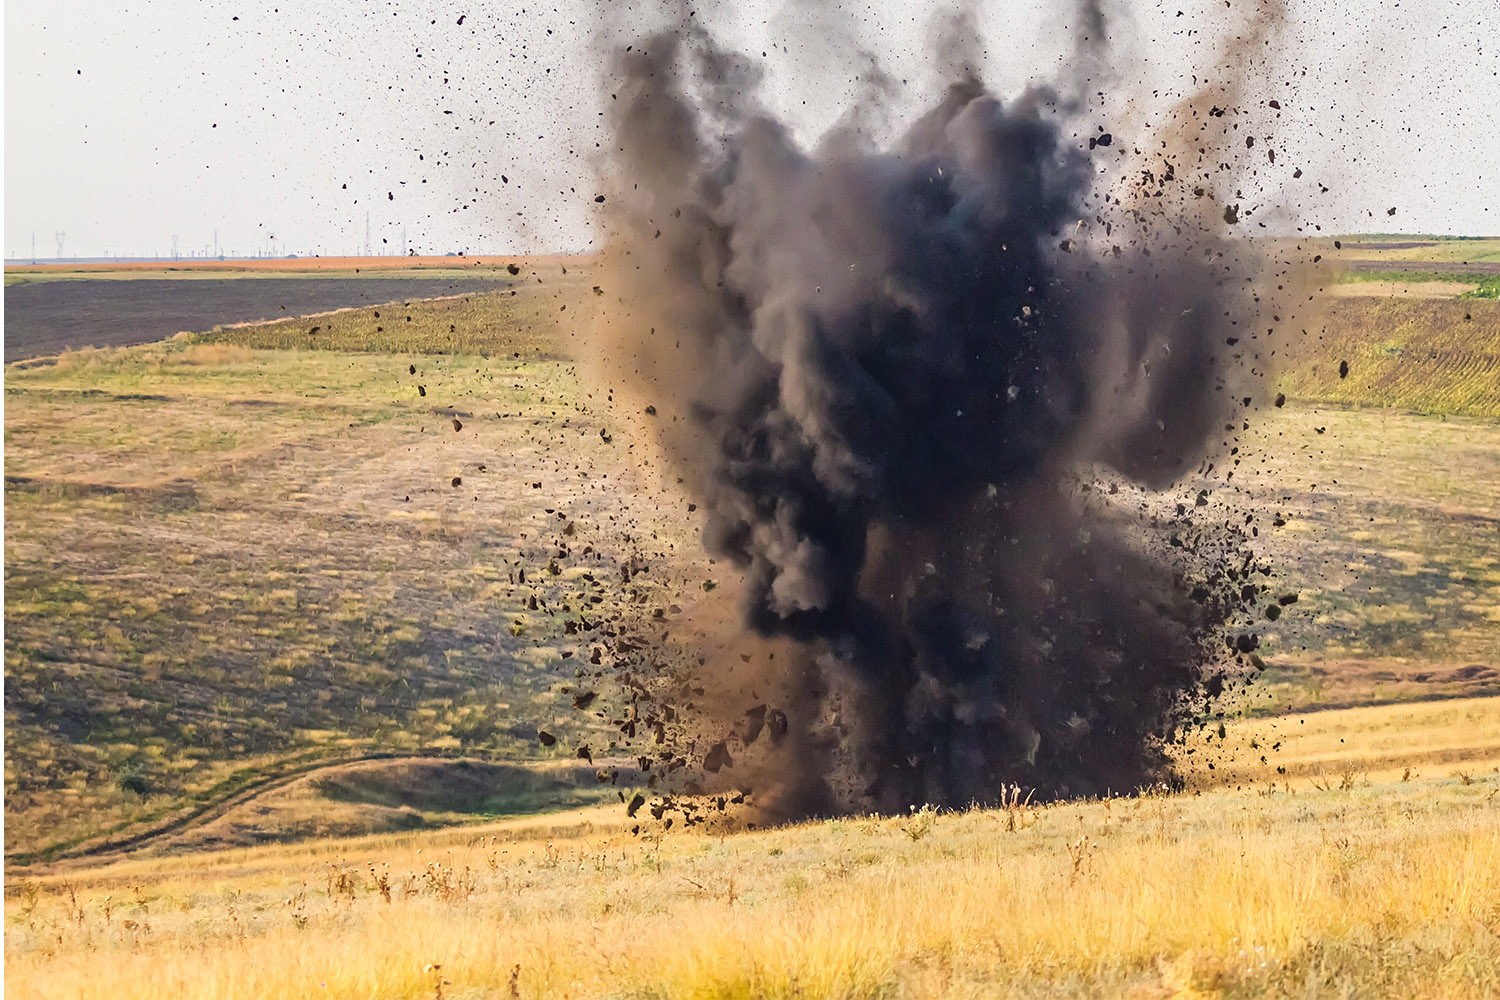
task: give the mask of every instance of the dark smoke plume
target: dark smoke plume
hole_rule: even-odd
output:
[[[1256,392],[1240,346],[1260,326],[1246,264],[1178,199],[1173,164],[1157,165],[1128,194],[1101,192],[1091,152],[1123,140],[1080,129],[1079,98],[1040,88],[1003,100],[969,70],[889,148],[875,148],[855,130],[836,131],[806,150],[754,99],[759,70],[694,26],[658,35],[619,57],[614,99],[613,236],[607,255],[616,308],[603,314],[601,350],[614,373],[628,373],[670,457],[706,513],[705,545],[743,571],[742,624],[782,656],[757,656],[753,674],[735,689],[712,661],[702,670],[714,707],[694,737],[706,772],[757,782],[780,814],[991,800],[1008,783],[1060,795],[1133,789],[1162,775],[1162,746],[1214,696],[1255,639],[1226,633],[1246,582],[1260,569],[1236,530],[1192,525],[1192,512],[1151,496],[1205,467]],[[1090,6],[1089,30],[1103,34],[1102,16]]]

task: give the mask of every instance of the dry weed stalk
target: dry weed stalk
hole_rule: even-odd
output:
[[[384,864],[382,869],[378,871],[372,861],[369,866],[371,881],[384,902],[389,905],[392,901],[391,883],[388,863]]]
[[[240,891],[231,890],[226,893],[225,899],[226,903],[226,912],[233,930],[233,936],[243,945],[246,939],[246,932],[243,923],[240,919],[237,906],[241,896]]]
[[[1071,865],[1070,882],[1089,877],[1092,873],[1092,864],[1098,845],[1083,829],[1084,820],[1080,813],[1079,818],[1080,838],[1067,846]]]
[[[1325,773],[1320,769],[1310,780],[1312,787],[1320,791],[1330,791],[1334,790],[1347,791],[1354,789],[1365,775],[1364,771],[1358,768],[1351,762],[1344,765],[1340,770],[1336,780]]]
[[[300,931],[308,926],[308,917],[306,911],[306,887],[304,882],[303,888],[293,896],[286,899],[284,904],[288,909],[294,924]]]
[[[63,888],[68,896],[68,902],[66,908],[69,918],[80,925],[84,922],[85,916],[83,908],[78,899],[76,884],[70,881],[64,883]]]
[[[931,831],[934,825],[937,813],[933,806],[929,804],[924,804],[919,811],[915,806],[910,807],[909,819],[899,827],[904,834],[914,842],[919,841]]]
[[[35,929],[35,915],[40,897],[39,887],[33,882],[26,881],[20,884],[19,889],[22,899],[22,915],[30,929]]]
[[[423,969],[424,973],[432,977],[434,993],[434,1000],[443,1000],[444,996],[443,986],[451,985],[451,981],[444,977],[442,973],[442,965],[438,963],[429,963]]]
[[[1002,787],[1000,798],[1000,807],[1004,819],[1006,831],[1013,833],[1031,826],[1036,822],[1038,810],[1032,803],[1033,790],[1028,790],[1023,799],[1019,785],[1012,784],[1008,788]]]
[[[454,904],[465,902],[478,888],[477,878],[467,865],[460,871],[450,863],[429,862],[422,876],[428,888],[445,903]]]
[[[330,862],[328,866],[326,893],[330,900],[341,897],[351,900],[355,897],[355,887],[352,869],[347,869],[340,863]]]

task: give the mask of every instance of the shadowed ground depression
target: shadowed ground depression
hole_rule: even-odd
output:
[[[1280,325],[1292,321],[1289,265],[1259,259],[1233,231],[1249,213],[1234,200],[1254,144],[1244,142],[1256,64],[1228,59],[1225,83],[1184,96],[1163,122],[1105,121],[1091,98],[1111,76],[1104,14],[1084,5],[1069,75],[1011,96],[992,93],[973,68],[974,24],[959,16],[934,32],[953,80],[892,142],[875,142],[861,125],[892,83],[878,76],[838,126],[805,149],[756,97],[762,73],[754,61],[721,47],[698,16],[616,53],[612,99],[614,154],[604,169],[613,225],[596,347],[605,377],[626,382],[640,420],[703,511],[706,548],[741,571],[735,654],[685,659],[675,708],[628,693],[635,676],[665,669],[654,651],[616,657],[630,702],[620,731],[655,733],[641,764],[678,792],[743,793],[769,817],[991,801],[1012,784],[1047,796],[1103,793],[1170,778],[1170,747],[1187,726],[1210,722],[1216,696],[1255,672],[1253,620],[1278,600],[1249,515],[1199,512],[1212,484],[1231,479]],[[1263,42],[1275,29],[1273,10],[1249,24]]]

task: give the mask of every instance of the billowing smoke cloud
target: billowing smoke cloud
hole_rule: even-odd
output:
[[[1130,789],[1161,775],[1163,743],[1204,705],[1255,641],[1226,630],[1259,568],[1236,526],[1194,525],[1194,508],[1152,495],[1207,467],[1255,395],[1244,346],[1262,325],[1248,270],[1225,242],[1190,209],[1170,162],[1129,181],[1131,204],[1100,188],[1095,158],[1113,152],[1114,137],[1081,125],[1080,84],[1001,99],[968,70],[893,144],[877,149],[855,129],[837,130],[808,150],[755,101],[758,70],[694,24],[635,45],[616,64],[610,293],[600,344],[612,371],[628,375],[704,514],[706,547],[743,571],[742,625],[783,653],[759,658],[741,700],[722,695],[695,737],[708,773],[750,775],[785,814],[988,800],[1010,782],[1056,795]],[[1093,8],[1084,23],[1102,35],[1102,16]]]

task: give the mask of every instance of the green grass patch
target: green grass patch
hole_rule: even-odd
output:
[[[1459,297],[1465,299],[1500,299],[1500,276],[1491,275],[1485,277],[1480,280],[1477,287]]]

